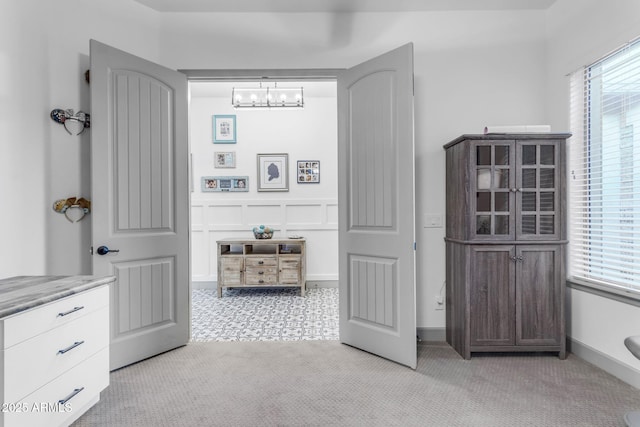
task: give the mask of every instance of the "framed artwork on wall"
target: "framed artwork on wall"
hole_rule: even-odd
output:
[[[320,160],[298,160],[296,174],[297,172],[297,181],[299,184],[318,183],[320,182]]]
[[[249,180],[248,176],[203,176],[201,180],[201,192],[249,192]]]
[[[281,191],[289,191],[288,182],[288,154],[257,154],[257,165],[258,187],[258,192]]]
[[[236,168],[236,152],[214,152],[214,168]]]
[[[213,144],[234,144],[237,142],[236,137],[236,115],[213,115]]]

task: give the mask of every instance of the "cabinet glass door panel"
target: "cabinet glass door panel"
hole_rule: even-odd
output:
[[[554,188],[555,186],[555,169],[551,169],[547,168],[545,169],[540,169],[540,188]]]
[[[492,238],[498,235],[504,239],[513,238],[515,231],[514,223],[511,216],[515,208],[515,198],[512,189],[515,185],[515,176],[512,172],[515,162],[515,152],[513,148],[513,141],[484,141],[476,143],[472,153],[475,156],[472,160],[474,167],[472,174],[475,180],[472,186],[475,192],[475,225],[473,231],[476,238]]]
[[[510,188],[510,173],[509,169],[496,168],[494,172],[494,177],[493,181],[494,183],[494,187],[499,188]]]
[[[508,215],[496,215],[495,218],[495,230],[494,230],[496,235],[508,235],[510,232],[510,226],[509,228],[510,222],[509,220],[510,216]]]
[[[480,167],[477,171],[476,181],[477,189],[480,190],[489,190],[491,187],[491,169],[480,169]]]
[[[509,203],[510,193],[504,192],[494,192],[494,212],[509,212],[510,208]]]
[[[487,212],[491,212],[491,192],[477,192],[476,197],[477,201],[476,208],[476,213]]]
[[[528,169],[522,169],[522,173],[521,188],[524,189],[535,189],[537,186],[536,169],[526,168]]]
[[[547,235],[551,235],[555,234],[555,215],[540,215],[539,221],[540,223],[539,230],[540,228],[540,234]]]
[[[516,191],[517,197],[516,202],[518,218],[516,228],[516,238],[524,240],[543,240],[557,237],[558,229],[556,210],[558,206],[556,184],[558,180],[556,163],[558,158],[557,145],[546,142],[541,143],[535,142],[520,142],[517,150],[516,161],[519,166]]]
[[[494,165],[510,165],[510,147],[507,145],[496,145],[495,148],[495,160]]]
[[[481,235],[491,235],[491,215],[477,215],[476,230],[476,234]]]
[[[540,145],[540,165],[555,165],[555,146],[549,145]]]

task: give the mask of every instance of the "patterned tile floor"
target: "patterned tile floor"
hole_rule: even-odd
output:
[[[338,295],[338,288],[326,288],[308,289],[305,297],[299,296],[299,289],[245,289],[233,288],[224,290],[222,298],[218,298],[215,289],[193,289],[192,294],[192,340],[197,342],[216,341],[266,341],[325,340],[339,340]]]

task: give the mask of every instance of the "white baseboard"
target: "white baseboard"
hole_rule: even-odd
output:
[[[420,341],[445,342],[446,340],[446,329],[443,327],[417,327],[417,335]]]
[[[617,360],[602,352],[576,340],[568,337],[567,342],[567,350],[573,354],[614,376],[636,388],[640,389],[640,371]]]

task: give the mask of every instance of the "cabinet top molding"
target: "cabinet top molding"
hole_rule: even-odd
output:
[[[444,145],[443,148],[446,149],[459,143],[468,140],[484,140],[488,141],[503,140],[534,140],[557,139],[567,139],[573,135],[570,133],[489,133],[487,134],[464,134]]]

